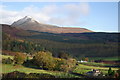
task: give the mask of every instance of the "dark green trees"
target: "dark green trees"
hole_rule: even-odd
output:
[[[108,75],[111,77],[115,75],[115,71],[112,70],[110,66],[109,68],[108,73]]]
[[[39,44],[27,41],[17,39],[15,40],[4,40],[2,46],[3,46],[3,50],[14,51],[15,52],[19,52],[32,53],[37,52],[41,50],[42,50],[43,46],[42,48]]]

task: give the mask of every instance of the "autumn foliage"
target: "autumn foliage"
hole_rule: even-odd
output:
[[[34,59],[34,61],[38,67],[39,66],[41,68],[51,70],[56,70],[68,72],[68,71],[72,70],[72,67],[73,69],[76,64],[76,60],[71,58],[67,59],[68,60],[60,58],[56,58],[52,56],[52,53],[43,51],[39,51],[41,52],[36,53],[33,59]]]
[[[16,55],[14,57],[14,63],[17,64],[23,64],[26,59],[26,55],[22,53],[18,52],[16,52]]]
[[[35,53],[34,60],[36,64],[37,65],[42,68],[45,69],[52,70],[55,66],[54,60],[52,56],[52,53],[48,52],[41,51],[37,53]]]

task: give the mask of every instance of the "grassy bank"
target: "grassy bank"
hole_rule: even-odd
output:
[[[28,74],[31,73],[39,73],[50,74],[60,78],[72,78],[79,77],[79,78],[82,76],[76,76],[68,73],[57,71],[50,71],[38,69],[28,68],[21,65],[15,66],[14,66],[10,64],[2,64],[1,66],[0,64],[0,68],[2,68],[2,72],[1,70],[0,72],[5,73],[13,72],[14,71],[18,71],[23,72]]]

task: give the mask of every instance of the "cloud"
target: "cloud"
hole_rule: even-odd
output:
[[[87,16],[88,15],[90,10],[89,8],[89,4],[87,3],[65,3],[67,4],[57,5],[56,4],[50,5],[45,5],[42,7],[38,7],[34,5],[31,5],[24,8],[20,11],[18,11],[6,10],[4,6],[3,8],[4,5],[0,5],[0,12],[2,15],[2,23],[11,24],[15,21],[19,19],[24,17],[25,16],[30,16],[37,20],[38,21],[44,23],[54,24],[62,26],[69,26],[73,25],[77,26],[82,24],[82,22],[84,22],[79,19],[83,16]]]
[[[77,4],[68,4],[61,6],[58,7],[56,11],[57,11],[56,14],[61,14],[57,16],[53,16],[49,21],[51,23],[57,24],[63,26],[79,26],[85,24],[85,22],[83,21],[81,21],[81,17],[89,15],[90,9],[89,8],[89,4],[87,3],[81,3]]]

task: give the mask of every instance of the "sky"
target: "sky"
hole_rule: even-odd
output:
[[[1,4],[0,5],[0,15],[2,15],[2,18],[0,18],[1,23],[4,24],[12,24],[13,22],[18,20],[26,16],[30,16],[39,22],[42,23],[50,24],[55,25],[62,27],[75,27],[86,28],[96,32],[118,32],[118,2],[82,2],[5,2]]]

